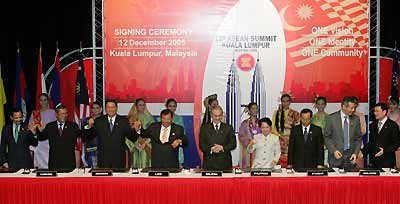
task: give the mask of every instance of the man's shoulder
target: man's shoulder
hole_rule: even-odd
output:
[[[155,122],[151,123],[147,129],[154,129],[161,128],[161,122]]]
[[[181,125],[174,123],[172,123],[172,127],[176,129],[177,130],[183,130],[183,127]]]
[[[312,130],[313,128],[314,132],[315,130],[321,132],[322,134],[322,128],[319,126],[312,124],[310,126]]]
[[[95,119],[95,122],[100,121],[102,121],[106,119],[107,117],[107,115],[102,115],[98,117]]]
[[[335,112],[329,114],[328,117],[336,117],[340,116],[340,109],[339,111],[335,111]]]
[[[391,127],[397,128],[398,130],[399,127],[397,123],[391,119],[389,118],[388,117],[386,123]]]
[[[66,121],[66,123],[65,124],[69,126],[78,128],[78,125],[74,122],[70,121]]]
[[[57,126],[57,121],[56,120],[48,123],[47,123],[46,127],[49,126],[49,127],[53,126]]]
[[[229,124],[222,122],[221,123],[221,127],[224,128],[229,129],[233,129],[233,126]]]

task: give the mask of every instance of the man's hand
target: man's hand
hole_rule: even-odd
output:
[[[88,128],[91,128],[94,124],[95,122],[93,118],[90,118],[88,121]]]
[[[214,153],[218,153],[222,151],[223,151],[223,147],[220,145],[216,144],[215,143],[213,147],[211,147],[211,151]]]
[[[354,164],[355,163],[356,163],[357,156],[355,155],[357,154],[352,154],[349,160]]]
[[[292,169],[294,167],[291,165],[287,165],[286,169]]]
[[[317,165],[317,168],[320,169],[324,168],[324,166],[322,165]]]
[[[174,149],[176,148],[181,144],[182,140],[180,139],[176,139],[176,141],[175,139],[171,145]]]
[[[37,124],[32,124],[28,126],[28,128],[32,133],[32,134],[36,135],[36,132]]]
[[[7,162],[2,165],[3,167],[8,169],[9,167],[9,166]]]
[[[337,150],[334,152],[334,155],[337,160],[338,159],[339,159],[343,156],[341,152]]]
[[[218,152],[222,152],[223,150],[223,146],[218,144],[214,145],[216,146]]]
[[[379,148],[380,150],[376,155],[375,153],[375,157],[379,157],[383,155],[384,153],[383,147],[382,149],[381,147]]]
[[[271,165],[273,166],[277,165],[278,161],[272,160]]]

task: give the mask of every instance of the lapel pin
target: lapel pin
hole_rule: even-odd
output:
[[[175,135],[175,132],[173,132],[172,135]]]

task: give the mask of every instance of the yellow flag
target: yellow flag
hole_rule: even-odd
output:
[[[4,106],[4,105],[6,102],[6,96],[4,88],[3,80],[1,74],[1,63],[0,66],[0,134],[2,130],[2,129],[5,124]]]

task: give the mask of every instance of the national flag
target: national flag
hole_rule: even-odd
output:
[[[1,74],[2,69],[1,66],[1,62],[0,64],[0,132],[1,132],[3,127],[5,124],[4,106],[5,103],[6,105],[6,96],[3,81]]]
[[[90,110],[89,101],[90,103],[89,97],[87,81],[85,76],[85,72],[83,59],[82,48],[80,48],[79,57],[78,55],[79,60],[78,65],[75,86],[75,106],[74,117],[76,124],[82,128],[81,126],[82,122],[82,119],[85,119],[90,116]],[[77,141],[76,149],[82,153],[81,157],[82,163],[83,161],[84,166],[88,166],[85,160],[84,151],[84,147],[81,139],[79,137]]]
[[[75,86],[75,120],[78,125],[80,125],[82,119],[90,116],[89,97],[87,81],[85,75],[85,71],[84,67],[82,49],[79,53],[79,59],[77,72]]]
[[[40,46],[38,56],[38,65],[37,76],[36,93],[36,109],[39,110],[40,108],[39,98],[40,94],[45,93],[47,93],[46,85],[43,72],[42,61],[42,55],[41,57],[42,47],[40,43]]]
[[[16,69],[15,89],[14,96],[14,106],[17,108],[22,110],[23,114],[23,118],[24,122],[27,116],[27,104],[29,104],[30,100],[30,96],[28,91],[26,82],[23,69],[22,66],[22,61],[19,47],[17,48]]]
[[[49,95],[51,99],[54,108],[61,104],[61,82],[60,75],[61,67],[60,62],[59,51],[58,47],[57,47],[54,65],[55,65],[55,68],[53,72],[53,78],[51,86],[49,91]]]

